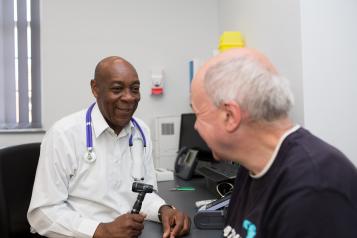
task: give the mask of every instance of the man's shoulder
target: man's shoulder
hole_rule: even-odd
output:
[[[300,128],[300,129],[287,138],[287,143],[283,146],[286,152],[290,152],[290,155],[294,157],[296,156],[301,161],[300,157],[304,157],[306,162],[311,163],[311,165],[319,165],[324,166],[329,165],[334,168],[334,164],[344,164],[350,166],[349,159],[339,149],[328,143],[322,139],[314,135],[304,128]]]
[[[85,113],[85,109],[78,111],[63,117],[54,123],[52,127],[52,130],[61,131],[65,131],[73,129],[75,127],[81,126],[85,127],[86,122]]]
[[[277,159],[276,171],[281,178],[288,182],[289,187],[300,187],[328,188],[334,190],[341,190],[345,188],[339,184],[347,183],[350,184],[352,177],[356,182],[353,183],[357,184],[357,174],[356,169],[352,163],[344,154],[334,147],[321,139],[315,136],[305,129],[302,128],[297,131],[287,138],[286,142],[282,147]]]
[[[321,155],[328,154],[332,154],[335,156],[345,157],[341,151],[321,138],[315,135],[308,130],[302,127],[296,131],[289,136],[288,136],[286,140],[289,143],[285,143],[292,147],[297,146],[303,149],[307,153],[311,155],[319,154]]]

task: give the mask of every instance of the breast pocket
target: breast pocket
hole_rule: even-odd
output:
[[[104,165],[101,161],[103,158],[94,151],[96,158],[96,160],[92,162],[88,162],[84,157],[84,150],[82,155],[78,155],[78,166],[75,172],[71,177],[69,183],[69,195],[78,196],[91,196],[97,193],[105,193],[107,188],[106,187],[107,182],[105,174],[107,173],[106,167]]]

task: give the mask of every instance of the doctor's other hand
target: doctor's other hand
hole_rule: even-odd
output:
[[[144,227],[144,219],[147,216],[141,213],[139,214],[131,214],[127,213],[122,215],[118,217],[113,221],[108,223],[100,223],[97,228],[92,238],[134,238],[138,237],[141,233]]]
[[[163,228],[163,238],[172,238],[182,236],[188,234],[190,231],[190,227],[191,223],[190,219],[187,215],[172,207],[168,205],[164,205],[160,207],[159,212],[161,215],[161,220]]]

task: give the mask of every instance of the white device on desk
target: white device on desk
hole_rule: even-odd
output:
[[[197,228],[202,229],[223,229],[225,222],[225,216],[226,208],[228,207],[230,199],[230,195],[228,195],[224,197],[213,201],[213,202],[206,204],[200,207],[194,217],[194,222]]]
[[[217,199],[210,199],[208,200],[204,200],[196,201],[195,204],[196,208],[201,208],[201,207],[213,202],[214,201]]]
[[[161,168],[156,168],[155,170],[156,178],[158,182],[163,181],[167,181],[174,180],[174,178],[173,171],[167,170],[169,169]]]

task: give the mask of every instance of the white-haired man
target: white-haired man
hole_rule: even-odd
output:
[[[357,171],[353,164],[338,150],[315,136],[300,126],[294,124],[288,115],[293,103],[293,98],[287,82],[264,55],[253,49],[233,49],[213,57],[198,71],[192,83],[192,106],[197,118],[195,127],[211,149],[216,159],[234,161],[241,165],[238,172],[228,211],[226,226],[223,232],[224,237],[268,238],[315,237],[339,237],[350,238],[357,237]]]

